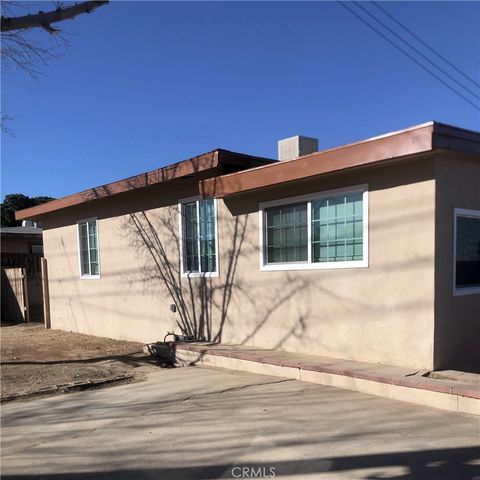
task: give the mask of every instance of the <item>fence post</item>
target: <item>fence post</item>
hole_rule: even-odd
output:
[[[30,313],[29,296],[28,289],[27,272],[27,268],[21,268],[22,282],[23,292],[24,310],[25,320],[28,324],[30,321]]]
[[[50,309],[49,294],[48,275],[47,260],[45,257],[41,257],[41,264],[42,282],[43,302],[44,320],[45,328],[47,329],[51,328],[50,317]]]

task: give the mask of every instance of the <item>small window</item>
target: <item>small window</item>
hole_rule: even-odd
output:
[[[260,254],[261,270],[309,269],[320,268],[347,268],[368,266],[367,257],[367,231],[368,199],[366,186],[355,187],[264,203],[260,205],[260,225],[262,230],[260,239],[263,244]]]
[[[211,199],[199,200],[193,199],[180,202],[182,264],[182,275],[216,276],[218,272],[217,243],[216,206],[215,199]]]
[[[96,218],[79,221],[78,224],[79,251],[80,257],[80,267],[81,277],[89,277],[96,278],[100,276],[99,261],[98,236],[97,221]]]
[[[480,211],[473,210],[455,209],[455,220],[454,230],[455,234],[454,247],[454,294],[459,295],[474,293],[480,293]]]

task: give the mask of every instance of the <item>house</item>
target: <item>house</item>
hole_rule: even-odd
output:
[[[43,248],[42,227],[26,225],[25,226],[11,227],[0,227],[0,234],[2,250],[2,253],[24,253],[43,254]]]
[[[29,225],[24,221],[26,225],[15,227],[0,227],[1,249],[1,288],[2,296],[1,315],[2,321],[43,321],[43,299],[41,265],[41,258],[43,254],[43,247],[42,228],[35,225]]]
[[[321,152],[313,140],[297,136],[279,145],[281,159],[277,161],[217,150],[176,164],[17,212],[17,218],[43,221],[45,253],[48,263],[52,328],[144,342],[162,340],[168,330],[191,335],[195,338],[423,369],[461,369],[478,372],[480,360],[480,133],[432,122]]]

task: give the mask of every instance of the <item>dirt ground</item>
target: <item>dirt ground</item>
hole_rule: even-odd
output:
[[[159,368],[156,362],[144,354],[140,343],[116,340],[56,330],[46,330],[42,324],[2,324],[0,332],[1,354],[1,402],[19,398],[24,399],[32,398],[42,394],[64,393],[68,391],[128,382],[143,379],[148,371]]]

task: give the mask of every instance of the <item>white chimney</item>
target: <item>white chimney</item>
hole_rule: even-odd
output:
[[[278,141],[278,160],[286,160],[299,157],[305,155],[319,151],[318,150],[318,139],[298,135]]]

